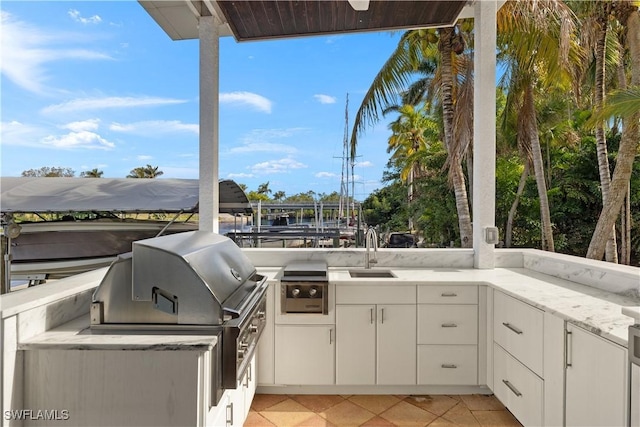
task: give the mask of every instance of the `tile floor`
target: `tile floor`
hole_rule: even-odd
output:
[[[415,396],[393,395],[291,395],[257,394],[253,401],[250,412],[244,426],[249,427],[293,426],[312,427],[374,426],[379,427],[408,426],[431,426],[435,427],[458,426],[502,426],[517,427],[522,426],[494,396],[474,395],[431,395]]]

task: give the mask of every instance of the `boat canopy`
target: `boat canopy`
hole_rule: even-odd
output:
[[[39,177],[0,177],[0,212],[5,213],[85,212],[198,212],[199,181],[194,179],[153,179],[107,178]],[[236,214],[252,214],[252,207],[245,193],[235,181],[222,179],[219,183],[219,213]]]

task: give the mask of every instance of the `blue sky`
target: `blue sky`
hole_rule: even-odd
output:
[[[164,172],[163,178],[198,178],[198,40],[172,41],[136,1],[93,2],[59,2],[3,1],[0,5],[2,15],[1,68],[1,176],[19,176],[23,170],[48,166],[72,168],[77,174],[98,167],[106,177],[124,177],[135,167],[151,164]],[[253,190],[266,181],[272,191],[282,191],[290,195],[311,190],[317,193],[339,192],[343,145],[345,98],[349,93],[349,114],[352,119],[375,74],[396,46],[400,35],[387,32],[237,43],[231,36],[220,39],[220,178],[231,178]],[[368,130],[360,140],[356,167],[355,199],[362,200],[372,191],[382,186],[380,179],[388,158],[386,148],[389,135],[386,124],[391,118]]]

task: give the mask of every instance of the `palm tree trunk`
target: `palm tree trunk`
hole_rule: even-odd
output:
[[[543,158],[538,133],[536,114],[533,96],[533,88],[530,82],[526,86],[523,104],[523,114],[526,114],[527,132],[530,138],[534,171],[539,198],[542,230],[541,236],[542,240],[542,249],[548,251],[555,252],[554,243],[545,178]]]
[[[451,179],[454,190],[461,243],[461,247],[466,248],[473,247],[473,233],[464,173],[461,165],[461,161],[454,136],[453,76],[451,39],[454,33],[453,28],[448,27],[440,30],[440,36],[438,46],[441,58],[441,85],[440,89],[443,112],[444,132],[444,141],[449,157],[449,167]]]
[[[626,244],[624,252],[622,252],[623,263],[626,265],[631,265],[631,231],[632,227],[631,206],[631,193],[630,182],[628,184],[625,207],[623,215],[624,220],[624,227],[622,227],[622,232],[624,236]]]
[[[513,223],[519,202],[525,186],[529,173],[530,167],[528,159],[525,159],[525,162],[522,174],[521,175],[515,198],[509,211],[508,216],[506,227],[505,236],[505,245],[508,249],[512,244],[512,237]]]
[[[634,160],[640,143],[638,122],[640,118],[640,114],[635,113],[623,121],[623,132],[616,160],[616,164],[611,181],[609,195],[604,204],[587,252],[587,258],[601,260],[604,254],[610,231],[615,224],[628,189]],[[627,38],[632,74],[631,82],[633,86],[640,85],[640,15],[637,8],[632,8],[627,19],[620,22],[624,25],[626,20]]]
[[[597,19],[598,25],[598,30],[595,49],[595,101],[595,106],[598,111],[603,107],[605,93],[605,48],[608,24],[609,8],[609,4],[602,3]],[[596,139],[598,166],[603,206],[605,205],[610,189],[610,175],[607,144],[604,128],[604,122],[597,123],[595,134]],[[614,225],[608,238],[606,245],[606,253],[605,257],[607,261],[617,263],[617,255],[615,225]]]

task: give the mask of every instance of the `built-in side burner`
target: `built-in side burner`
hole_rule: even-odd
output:
[[[295,262],[285,266],[281,280],[281,310],[283,314],[291,313],[328,314],[328,271],[327,264],[323,262]]]

